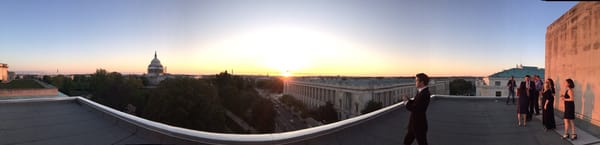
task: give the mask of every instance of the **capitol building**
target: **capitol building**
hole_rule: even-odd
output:
[[[148,66],[147,73],[144,77],[147,78],[148,82],[148,85],[153,86],[154,86],[158,85],[161,81],[166,79],[168,77],[165,70],[167,70],[163,66],[160,61],[157,57],[157,55],[156,50],[154,56],[154,57],[151,62]]]

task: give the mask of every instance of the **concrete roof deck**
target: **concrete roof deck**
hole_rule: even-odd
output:
[[[42,101],[10,102],[4,102],[0,103],[0,144],[95,144],[99,145],[116,144],[137,144],[160,143],[189,143],[165,135],[161,135],[145,129],[137,127],[123,120],[118,119],[81,103],[74,99],[55,98]],[[40,99],[31,99],[35,101]]]
[[[81,99],[61,99],[51,98],[46,100],[34,99],[30,101],[0,101],[0,144],[127,144],[203,144],[200,142],[181,139],[182,134],[176,134],[181,129],[166,126],[167,130],[155,130],[151,127],[141,126],[134,121],[118,117],[102,108]],[[540,120],[529,122],[527,127],[516,127],[516,105],[506,105],[502,102],[497,102],[492,99],[471,99],[437,98],[432,100],[428,110],[429,130],[428,139],[431,144],[494,145],[565,145],[570,143],[562,139],[556,132],[544,132]],[[407,120],[409,115],[402,105],[395,105],[383,112],[373,112],[381,114],[366,119],[359,123],[345,126],[336,123],[298,131],[278,134],[254,135],[236,135],[195,132],[188,134],[230,140],[262,140],[259,138],[271,138],[276,141],[264,143],[247,143],[251,144],[284,144],[290,141],[277,141],[276,137],[307,133],[316,135],[302,136],[300,141],[290,143],[301,145],[371,145],[401,144],[406,130]],[[334,128],[328,133],[324,134],[314,133],[320,128]],[[241,143],[222,142],[218,144],[247,144]],[[146,124],[155,124],[146,120]],[[360,116],[348,120],[360,118]]]
[[[428,121],[429,125],[428,138],[429,144],[438,145],[571,145],[568,141],[562,140],[558,134],[552,131],[545,132],[539,119],[528,122],[528,127],[517,127],[516,118],[516,105],[506,105],[501,101],[497,102],[492,99],[436,99],[430,103],[428,111]],[[400,108],[379,117],[358,125],[344,129],[336,133],[323,136],[295,144],[302,145],[366,145],[370,144],[375,145],[395,145],[402,144],[406,130],[409,114],[404,108]],[[561,121],[557,119],[557,124]]]

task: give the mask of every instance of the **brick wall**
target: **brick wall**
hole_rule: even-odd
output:
[[[23,96],[56,96],[58,95],[58,91],[57,88],[43,88],[41,89],[0,89],[0,97],[4,97]]]

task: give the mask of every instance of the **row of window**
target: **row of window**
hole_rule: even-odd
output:
[[[415,87],[411,86],[409,87],[403,87],[399,88],[389,91],[374,93],[373,95],[373,99],[374,101],[382,103],[383,106],[388,106],[398,102],[401,101],[403,95],[404,96],[411,96],[415,95],[416,91],[415,92]]]
[[[311,107],[317,107],[321,105],[323,105],[327,102],[329,102],[334,103],[335,95],[335,90],[325,89],[323,88],[311,87],[300,85],[290,84],[285,87],[289,87],[285,90],[290,91],[286,93],[295,94],[301,96],[307,96],[305,97],[301,97],[300,100],[305,103]]]

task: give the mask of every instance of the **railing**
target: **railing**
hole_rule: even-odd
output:
[[[60,101],[71,100],[75,100],[78,98],[72,97],[54,97],[52,98],[36,98],[18,99],[12,99],[0,100],[0,104],[17,103],[21,103],[36,102],[53,101]]]
[[[246,145],[283,144],[287,144],[306,140],[335,132],[342,129],[359,124],[396,109],[404,106],[405,102],[402,102],[386,107],[373,112],[352,118],[321,126],[294,131],[280,133],[260,134],[238,134],[216,133],[192,130],[168,125],[148,120],[142,118],[118,111],[113,109],[81,97],[77,97],[78,101],[98,110],[137,126],[176,138],[202,143],[209,144],[242,144]]]

